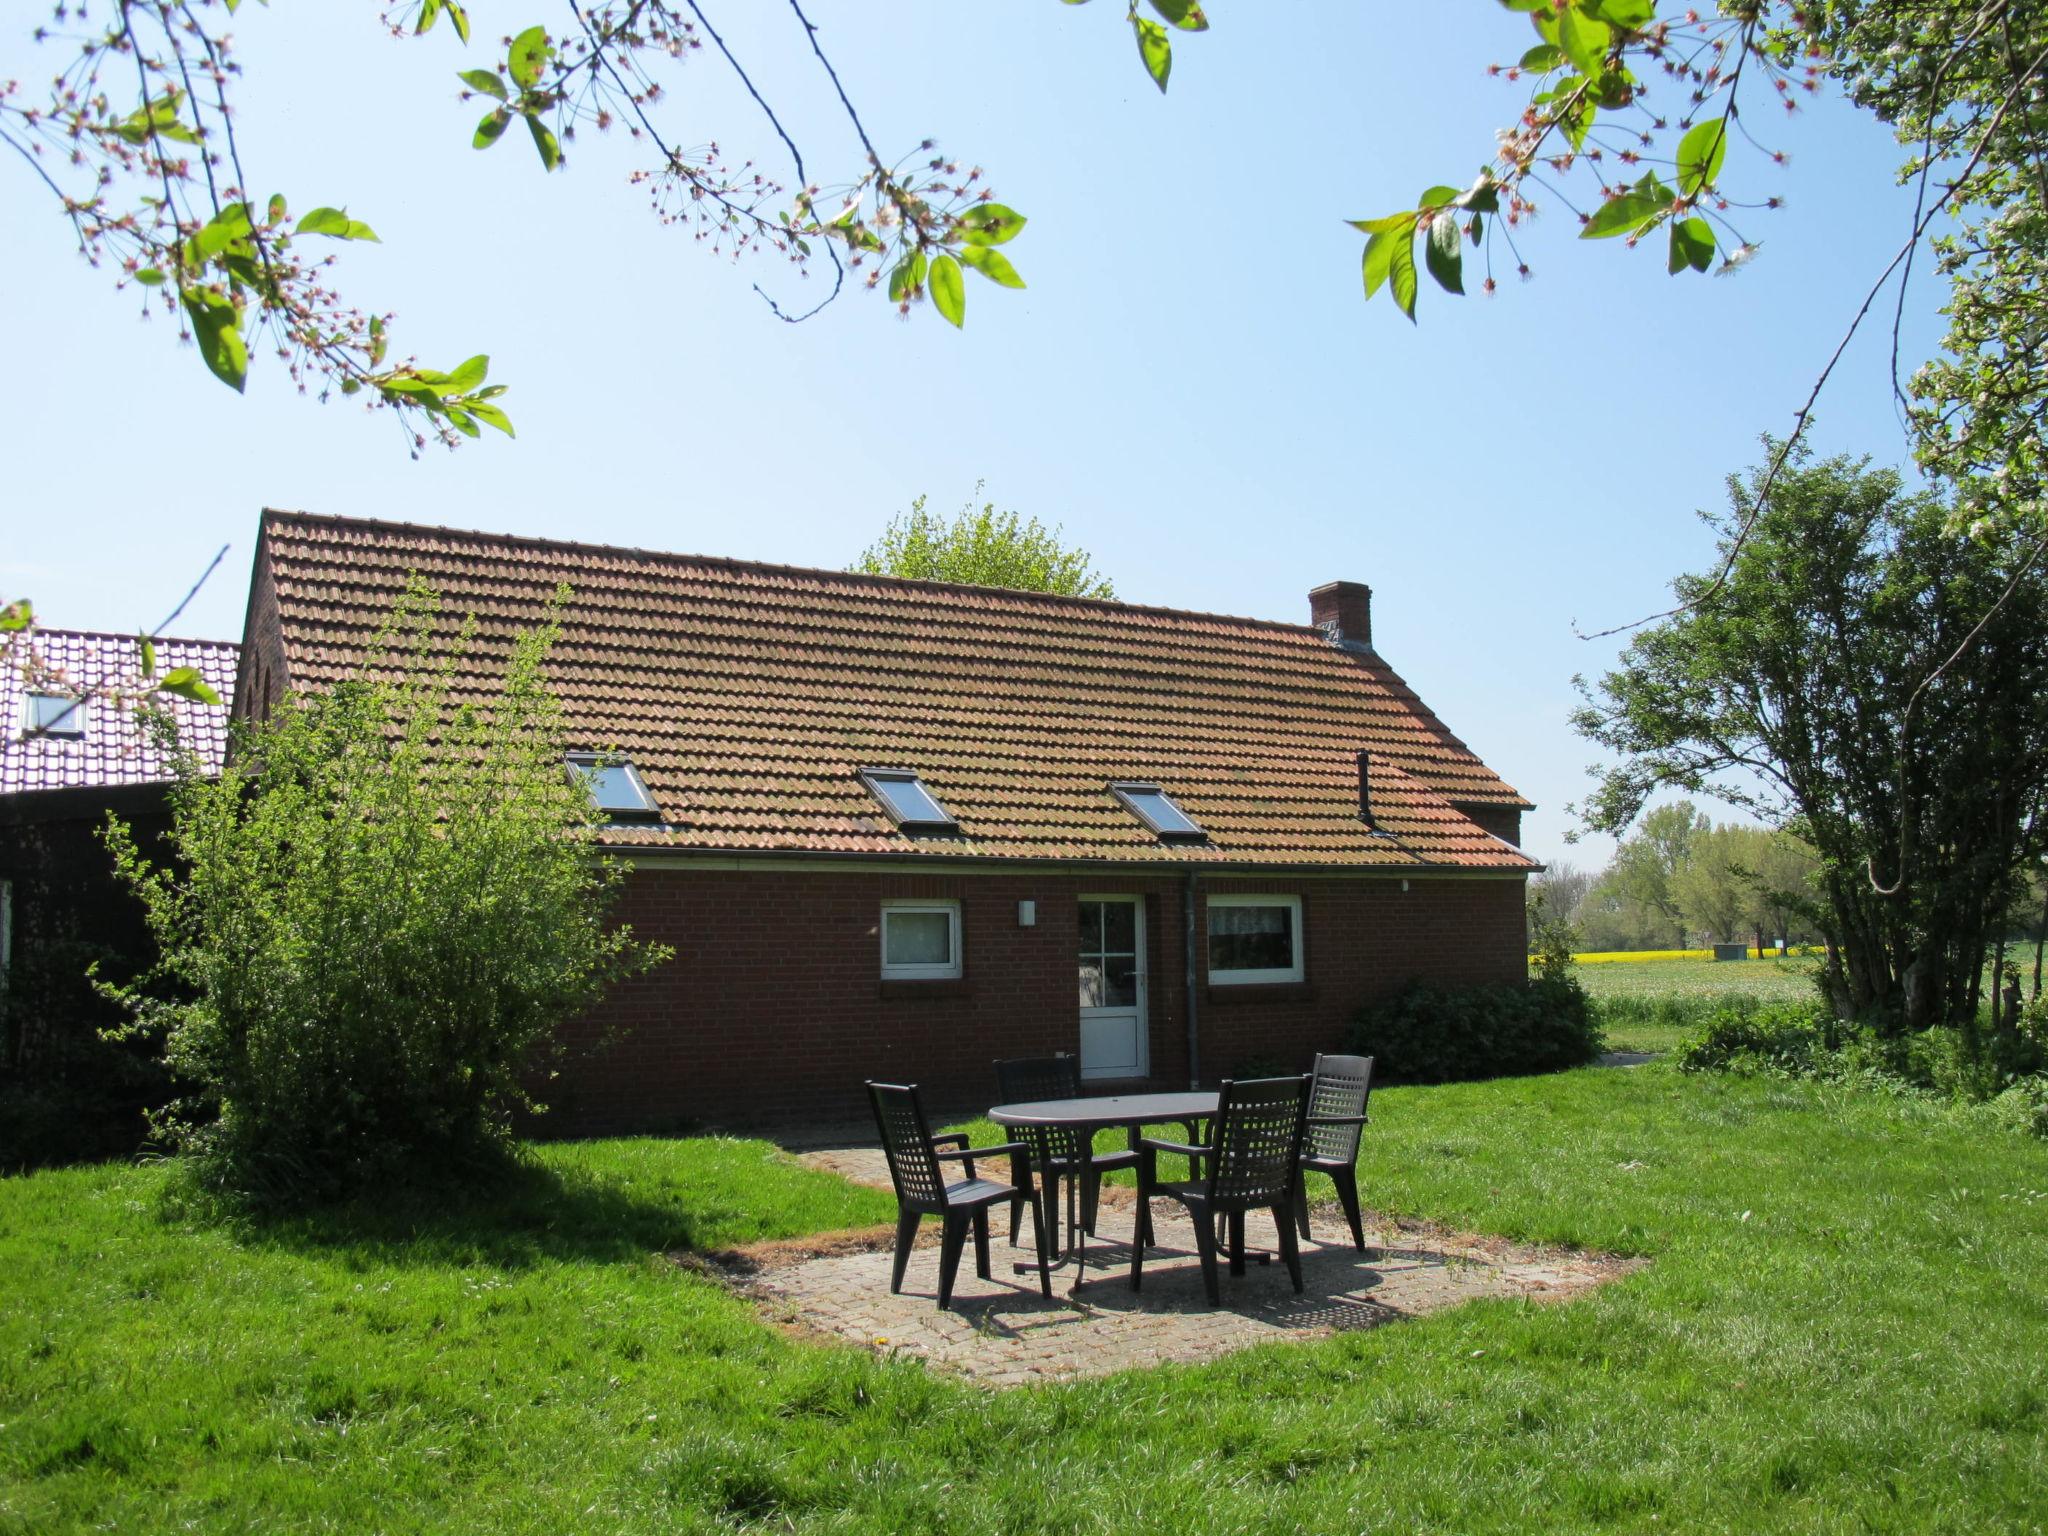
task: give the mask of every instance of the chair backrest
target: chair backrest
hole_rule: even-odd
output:
[[[945,1185],[916,1086],[896,1085],[868,1081],[866,1085],[898,1200],[904,1204],[940,1211],[945,1207]]]
[[[1241,1081],[1225,1080],[1221,1085],[1209,1166],[1209,1193],[1212,1200],[1254,1206],[1277,1206],[1291,1197],[1304,1137],[1310,1078],[1305,1076]]]
[[[1375,1058],[1368,1056],[1318,1054],[1315,1060],[1308,1109],[1309,1117],[1366,1115]],[[1355,1161],[1362,1131],[1362,1125],[1317,1126],[1309,1125],[1305,1150],[1314,1157],[1348,1163]]]
[[[1080,1097],[1081,1089],[1077,1058],[1067,1053],[1048,1056],[999,1060],[994,1062],[1000,1100],[1004,1103],[1025,1103]]]

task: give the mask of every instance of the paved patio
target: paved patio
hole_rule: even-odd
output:
[[[1222,1276],[1223,1307],[1211,1310],[1202,1287],[1191,1226],[1167,1200],[1154,1204],[1159,1246],[1147,1251],[1143,1292],[1127,1287],[1135,1200],[1128,1190],[1105,1189],[1100,1238],[1089,1241],[1090,1268],[1077,1292],[1069,1269],[1053,1271],[1054,1297],[1040,1296],[1036,1272],[1013,1274],[1013,1265],[1036,1259],[1029,1237],[1011,1249],[1005,1212],[992,1216],[991,1279],[975,1277],[971,1243],[963,1257],[951,1308],[937,1309],[937,1224],[928,1222],[899,1295],[889,1294],[891,1232],[887,1227],[762,1246],[714,1256],[717,1271],[783,1325],[894,1355],[907,1355],[996,1387],[1055,1381],[1171,1362],[1201,1362],[1253,1344],[1367,1329],[1486,1296],[1562,1300],[1640,1267],[1641,1261],[1524,1246],[1368,1216],[1366,1254],[1355,1251],[1335,1206],[1312,1212],[1314,1242],[1303,1245],[1304,1295],[1294,1295],[1284,1265],[1249,1263],[1244,1277]],[[887,1188],[881,1154],[872,1148],[840,1146],[797,1154],[807,1164]],[[1247,1245],[1272,1250],[1271,1219],[1256,1214],[1247,1223]]]

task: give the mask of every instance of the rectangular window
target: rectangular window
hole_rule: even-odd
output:
[[[1160,785],[1142,782],[1117,782],[1110,785],[1111,793],[1164,841],[1206,842],[1207,833],[1178,806]]]
[[[862,768],[857,774],[898,827],[906,831],[958,832],[957,822],[933,796],[913,770]]]
[[[23,723],[23,729],[27,732],[58,738],[80,738],[84,735],[86,703],[67,694],[33,691],[26,694]]]
[[[613,820],[659,821],[661,812],[636,767],[628,759],[581,752],[569,754],[567,762],[572,779],[589,792],[597,808]]]
[[[1211,984],[1246,984],[1300,982],[1305,978],[1301,904],[1299,896],[1218,894],[1208,897],[1208,965]]]
[[[962,975],[959,904],[955,902],[903,901],[884,903],[881,913],[881,975],[883,980],[932,980],[957,979]]]

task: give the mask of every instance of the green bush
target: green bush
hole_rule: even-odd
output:
[[[2033,1075],[2018,1079],[1991,1100],[1985,1107],[1986,1113],[2003,1128],[2048,1139],[2048,1075]]]
[[[1587,1064],[1601,1054],[1602,1038],[1582,988],[1569,974],[1540,977],[1527,984],[1451,989],[1414,984],[1392,999],[1361,1009],[1350,1026],[1349,1050],[1376,1057],[1376,1074],[1401,1082],[1435,1083],[1554,1071]]]
[[[456,703],[450,677],[474,633],[436,637],[432,593],[414,590],[356,672],[319,696],[287,702],[265,725],[243,733],[218,779],[185,761],[172,792],[175,869],[150,865],[123,829],[109,835],[118,866],[142,898],[163,959],[153,977],[120,993],[136,1011],[136,1031],[163,1030],[169,1066],[199,1093],[161,1121],[208,1189],[235,1198],[276,1204],[339,1196],[396,1180],[429,1182],[500,1156],[561,1024],[595,1003],[610,980],[661,958],[604,917],[619,874],[590,850],[596,810],[566,769],[559,710],[541,675],[555,629],[528,632],[511,644],[501,687]]]
[[[1810,1075],[1828,1047],[1828,1016],[1820,1002],[1779,1002],[1761,1005],[1747,998],[1727,998],[1711,1008],[1675,1052],[1678,1066],[1685,1071],[1721,1070],[1745,1073],[1771,1069],[1797,1075]]]

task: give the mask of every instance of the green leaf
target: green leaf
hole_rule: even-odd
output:
[[[1389,265],[1389,287],[1395,302],[1413,322],[1415,318],[1415,308],[1417,293],[1417,279],[1412,242],[1403,240],[1397,242],[1393,248]]]
[[[1696,216],[1672,222],[1670,229],[1670,250],[1667,271],[1674,275],[1686,267],[1704,273],[1709,269],[1716,251],[1716,242],[1710,227],[1704,219]]]
[[[1725,117],[1699,122],[1683,136],[1677,154],[1677,177],[1681,194],[1687,197],[1697,196],[1716,182],[1725,159],[1728,131]]]
[[[381,317],[371,316],[368,326],[370,360],[373,366],[381,364],[386,353],[387,341],[384,322]]]
[[[934,304],[940,314],[957,328],[964,326],[965,296],[964,282],[959,264],[951,255],[941,254],[930,262],[929,290]]]
[[[490,96],[502,102],[508,99],[507,88],[497,72],[484,68],[459,72],[458,76],[471,90]]]
[[[1208,22],[1200,4],[1192,0],[1149,0],[1152,9],[1177,28],[1188,31],[1203,31],[1208,29]]]
[[[1460,195],[1455,188],[1443,185],[1437,185],[1429,188],[1419,195],[1417,201],[1418,208],[1440,207],[1456,202]]]
[[[1489,172],[1482,171],[1471,187],[1455,199],[1456,206],[1478,213],[1497,213],[1499,205],[1498,194],[1498,184]]]
[[[913,257],[906,255],[891,271],[888,281],[888,291],[891,301],[900,304],[908,300],[912,295],[915,285]]]
[[[466,7],[453,0],[442,0],[460,40],[466,45],[471,39],[470,23]]]
[[[295,228],[298,234],[318,234],[346,240],[364,240],[380,243],[379,238],[366,223],[350,218],[345,211],[320,206],[303,217]]]
[[[1590,17],[1577,8],[1568,8],[1558,15],[1556,41],[1565,56],[1581,73],[1590,77],[1599,74],[1613,40],[1613,30],[1607,23]]]
[[[482,385],[487,377],[489,360],[488,355],[477,355],[466,360],[448,375],[446,383],[447,392],[455,394],[466,394]]]
[[[1564,62],[1564,52],[1554,44],[1543,43],[1531,48],[1521,58],[1518,65],[1520,69],[1535,72],[1546,72]]]
[[[1580,7],[1587,15],[1621,28],[1639,28],[1647,25],[1655,19],[1656,9],[1655,0],[1579,0]]]
[[[135,280],[147,286],[159,286],[165,281],[165,275],[161,270],[154,268],[143,268],[134,273]]]
[[[1461,269],[1462,263],[1461,241],[1462,231],[1457,215],[1448,209],[1437,214],[1430,225],[1425,246],[1425,258],[1428,271],[1441,288],[1453,294],[1463,294]]]
[[[959,251],[958,260],[965,265],[973,268],[998,285],[1015,289],[1023,289],[1026,285],[1011,263],[1002,253],[991,248],[969,245]]]
[[[531,89],[537,84],[544,65],[554,52],[548,42],[544,28],[537,25],[525,29],[513,39],[509,49],[507,69],[512,81],[523,90]]]
[[[224,207],[197,232],[193,239],[194,248],[202,259],[210,259],[220,255],[248,236],[252,229],[248,206],[244,203],[233,203]]]
[[[1346,220],[1354,228],[1369,235],[1397,232],[1404,229],[1413,230],[1418,210],[1409,210],[1372,219]]]
[[[1028,221],[1006,205],[991,202],[976,205],[961,214],[958,222],[966,240],[975,245],[992,246],[1006,243],[1017,235]]]
[[[431,29],[437,20],[441,7],[442,0],[421,0],[420,10],[415,29],[415,35],[422,35]]]
[[[0,632],[12,632],[26,629],[33,621],[33,607],[29,600],[19,598],[0,608]]]
[[[271,227],[282,225],[288,217],[288,208],[286,198],[281,194],[275,194],[268,200],[266,226]]]
[[[165,674],[158,686],[159,691],[200,703],[217,706],[223,702],[217,692],[205,681],[197,668],[187,666],[173,669]]]
[[[156,669],[156,651],[153,641],[146,635],[138,634],[138,642],[141,655],[141,676],[146,681],[154,678]]]
[[[529,129],[545,170],[551,171],[559,166],[562,160],[561,150],[555,134],[537,116],[529,115],[527,119]]]
[[[1626,192],[1605,202],[1593,215],[1581,233],[1581,239],[1604,238],[1637,232],[1669,210],[1675,197],[1651,171]]]
[[[472,400],[466,408],[477,420],[491,426],[511,438],[517,437],[507,414],[497,406],[478,400]]]
[[[1365,247],[1362,260],[1365,297],[1369,301],[1389,276],[1394,250],[1397,245],[1407,245],[1412,241],[1414,228],[1412,216],[1403,216],[1405,231],[1390,228],[1374,232]]]
[[[1131,20],[1145,68],[1163,94],[1166,90],[1171,68],[1171,44],[1166,30],[1159,22],[1132,13]]]
[[[511,114],[506,108],[500,107],[489,113],[479,124],[473,137],[473,148],[480,150],[487,149],[497,142],[509,125]]]
[[[239,392],[244,389],[247,369],[246,347],[238,329],[238,314],[232,302],[225,297],[201,288],[185,291],[182,299],[204,362],[215,376]]]

